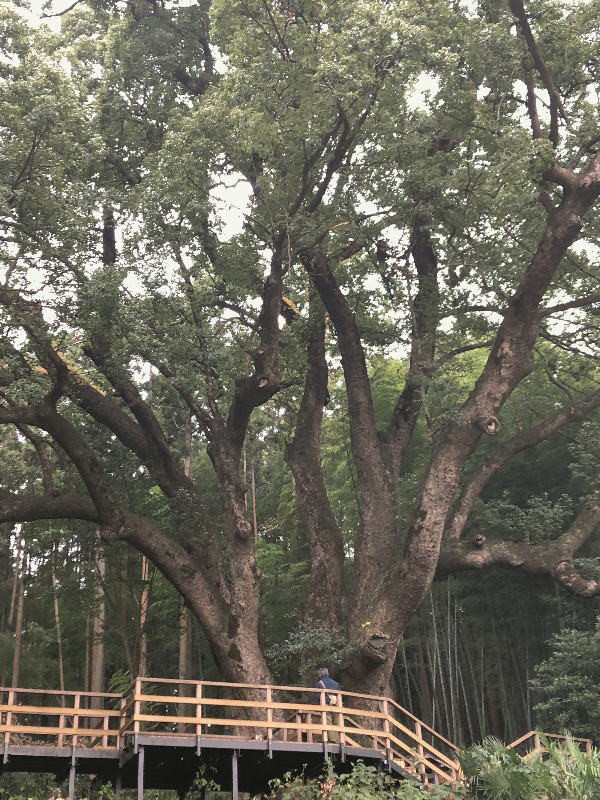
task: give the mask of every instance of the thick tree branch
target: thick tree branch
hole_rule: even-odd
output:
[[[58,495],[49,494],[43,495],[18,495],[0,489],[0,522],[27,522],[48,519],[77,519],[95,522],[100,521],[97,509],[90,498],[73,493]]]
[[[37,406],[25,408],[0,408],[0,423],[26,424],[46,431],[65,452],[77,469],[84,482],[102,523],[117,531],[122,524],[122,515],[107,477],[94,453],[73,424],[57,412],[56,405],[62,394],[54,388]]]
[[[480,535],[471,542],[452,541],[447,543],[440,556],[437,573],[442,574],[468,569],[478,569],[490,567],[511,567],[521,569],[531,574],[545,574],[552,577],[567,589],[575,594],[588,597],[600,594],[600,580],[583,578],[574,565],[574,554],[591,538],[600,524],[600,497],[596,494],[586,500],[582,509],[566,532],[553,542],[547,542],[542,545],[485,538]]]
[[[540,304],[568,248],[577,238],[583,223],[583,217],[600,194],[600,155],[583,177],[577,175],[575,187],[565,188],[560,205],[551,212],[535,253],[510,301],[484,368],[472,392],[447,427],[431,459],[429,470],[423,482],[416,512],[407,536],[403,562],[397,568],[397,575],[393,575],[394,601],[389,607],[388,619],[391,628],[398,624],[397,608],[403,608],[403,614],[410,614],[418,605],[437,568],[447,515],[459,484],[464,466],[484,431],[494,433],[498,428],[497,414],[516,386],[533,368],[533,349],[538,333]]]
[[[384,438],[390,444],[392,472],[397,475],[401,467],[403,456],[410,441],[433,373],[436,338],[439,315],[438,263],[429,228],[431,222],[424,214],[417,214],[414,220],[412,233],[411,252],[418,276],[418,292],[412,303],[412,330],[409,369],[403,390],[397,402]]]
[[[282,388],[279,371],[279,317],[281,309],[282,283],[284,268],[289,258],[287,235],[281,231],[274,240],[270,271],[263,287],[261,309],[258,320],[259,345],[252,354],[254,370],[252,375],[241,376],[236,379],[234,395],[228,414],[226,425],[226,435],[231,457],[239,462],[248,424],[253,410],[266,402]]]
[[[486,341],[469,344],[450,350],[442,355],[437,361],[436,359],[435,368],[439,367],[451,360],[453,358],[464,353],[479,349],[488,348],[494,344],[493,340],[488,340]]]
[[[39,304],[23,298],[19,292],[0,289],[0,304],[4,305],[11,314],[15,323],[28,334],[38,358],[57,390],[69,396],[76,404],[109,430],[129,449],[137,455],[167,495],[172,496],[183,485],[188,483],[182,472],[171,459],[163,439],[162,449],[143,427],[121,410],[119,406],[77,370],[57,351],[48,332]],[[121,387],[134,410],[147,425],[147,429],[152,429],[152,414],[149,419],[148,408],[130,381]],[[27,419],[8,419],[6,410],[0,417],[0,421],[18,421],[27,423]],[[156,423],[155,435],[159,438],[162,434]],[[140,401],[136,405],[136,394]]]
[[[529,74],[526,81],[527,93],[527,107],[531,125],[533,138],[538,139],[542,138],[542,132],[537,107],[537,101],[533,79],[531,75]]]
[[[321,252],[301,251],[300,257],[305,268],[309,274],[335,327],[341,353],[350,414],[350,428],[353,454],[362,491],[367,495],[373,490],[374,500],[390,483],[389,473],[383,459],[376,424],[371,390],[363,347],[355,317],[334,276],[326,256]]]
[[[35,425],[37,407],[33,406],[0,406],[0,424],[28,424]]]
[[[379,579],[384,565],[394,564],[397,532],[394,517],[394,496],[391,475],[383,453],[384,446],[379,438],[376,425],[370,384],[363,347],[355,317],[332,272],[326,255],[321,251],[305,251],[300,252],[300,257],[335,327],[341,357],[348,402],[352,455],[357,474],[361,505],[361,524],[356,544],[355,561],[356,575],[351,612],[350,629],[359,633],[367,610],[374,597],[373,570],[377,564]]]
[[[544,420],[529,430],[517,434],[499,445],[490,455],[483,464],[479,464],[475,472],[465,484],[459,500],[447,526],[445,536],[450,540],[455,540],[460,538],[472,509],[484,486],[495,473],[516,454],[541,442],[565,425],[583,418],[589,411],[600,406],[600,390],[588,396],[576,404],[564,409],[553,417]]]
[[[539,313],[540,317],[546,317],[559,312],[576,308],[582,308],[600,303],[600,293],[598,294],[594,294],[553,306],[540,309]]]
[[[557,111],[568,123],[568,118],[565,111],[560,94],[555,84],[552,76],[541,54],[532,32],[522,0],[509,0],[509,5],[513,14],[517,20],[530,55],[550,96],[551,108],[551,127],[557,126]],[[558,142],[554,142],[555,146]],[[554,104],[555,109],[552,108]]]
[[[286,449],[286,459],[294,477],[295,495],[304,529],[307,535],[311,558],[311,573],[309,591],[305,607],[306,618],[329,629],[341,628],[343,623],[342,610],[344,556],[342,538],[330,504],[321,466],[321,430],[323,409],[328,399],[328,370],[325,355],[325,327],[322,308],[317,298],[312,296],[310,310],[310,329],[308,345],[308,366],[303,395],[298,413],[294,438]]]
[[[53,492],[53,476],[51,464],[45,449],[48,444],[42,437],[36,435],[25,425],[18,425],[16,426],[20,433],[31,442],[36,452],[42,473],[44,488],[47,493]]]
[[[144,446],[140,448],[139,435],[136,451],[139,456],[144,455],[143,460],[155,477],[160,478],[159,485],[170,497],[183,487],[191,488],[191,483],[171,451],[161,427],[149,404],[143,399],[139,390],[135,385],[124,368],[114,362],[110,352],[110,348],[106,340],[102,341],[99,337],[93,337],[93,345],[85,349],[86,355],[93,361],[99,372],[105,376],[134,416],[138,424],[137,430],[128,425],[128,430],[142,433]],[[92,393],[87,389],[78,388],[77,394],[81,400],[88,401],[86,410],[93,414],[99,412],[99,405],[107,405],[98,402],[98,398],[94,397],[95,403],[91,405]],[[111,430],[115,425],[113,411],[107,421]]]
[[[116,531],[123,527],[123,513],[119,506],[109,480],[95,454],[75,426],[58,412],[50,401],[40,405],[35,424],[51,435],[67,454],[77,469],[96,508],[102,524]]]

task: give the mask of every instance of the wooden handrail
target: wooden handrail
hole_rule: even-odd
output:
[[[554,734],[533,730],[528,732],[514,741],[507,745],[508,748],[515,749],[529,739],[534,738],[534,746],[528,755],[534,752],[538,752],[544,750],[539,741],[539,737],[551,738],[565,741],[569,739],[579,743],[585,744],[587,753],[592,751],[593,743],[591,739],[581,737],[567,736],[563,734]]]
[[[250,731],[261,732],[270,743],[279,732],[286,742],[295,739],[300,747],[304,737],[307,742],[322,741],[326,744],[331,734],[339,734],[341,745],[361,746],[355,737],[364,737],[368,743],[367,747],[390,759],[425,783],[435,780],[451,783],[461,779],[460,765],[453,757],[458,747],[390,698],[321,688],[249,684],[138,677],[124,694],[24,689],[4,689],[8,702],[0,705],[0,730],[7,744],[14,735],[54,737],[55,742],[76,747],[79,741],[88,742],[87,747],[119,748],[127,736],[149,732],[157,736],[185,736],[186,726],[190,726],[198,738],[206,734],[207,726],[211,726],[210,737],[241,740],[250,737]],[[532,753],[540,750],[540,735],[557,739],[566,738],[557,734],[542,734],[532,730],[508,745],[514,748],[533,738]],[[80,708],[81,698],[94,697],[119,701],[120,708]],[[47,706],[32,704],[28,696],[44,695],[55,703]],[[259,699],[235,699],[240,690],[260,691]],[[86,718],[101,720],[98,728],[80,728],[79,721]],[[196,688],[192,696],[175,693],[182,684]],[[38,715],[44,724],[38,726],[27,724],[29,715]],[[325,694],[336,694],[339,704],[331,706],[325,702]],[[573,737],[591,750],[591,740]],[[183,715],[165,713],[170,705]],[[71,697],[73,705],[55,704]],[[216,688],[222,696],[209,697],[206,688],[212,694]],[[246,711],[253,711],[251,720],[241,716]],[[29,701],[27,705],[18,705],[20,696]],[[50,724],[52,717],[57,718],[59,724]],[[115,728],[110,728],[111,720],[116,720]],[[442,748],[449,748],[451,755],[444,753]],[[165,695],[158,693],[164,684]],[[300,695],[296,703],[293,694]]]
[[[508,748],[514,748],[535,734],[535,731],[529,731],[514,741],[507,745]]]
[[[147,725],[159,726],[152,735],[185,735],[179,726],[191,725],[199,736],[206,725],[212,727],[211,736],[230,736],[229,732],[218,729],[241,728],[263,731],[269,741],[277,730],[289,741],[288,733],[294,733],[300,744],[303,733],[310,742],[316,734],[325,742],[332,733],[340,734],[340,742],[348,741],[354,746],[356,736],[368,738],[370,747],[389,757],[394,751],[405,766],[410,762],[417,775],[419,762],[447,782],[454,779],[458,765],[418,735],[418,719],[393,701],[382,697],[338,690],[330,692],[339,698],[336,706],[325,703],[325,692],[322,688],[249,684],[138,677],[123,695],[108,693],[59,692],[48,690],[15,689],[18,695],[45,695],[50,698],[73,697],[73,706],[20,706],[12,694],[10,705],[1,705],[0,709],[12,715],[11,724],[0,727],[8,735],[12,733],[54,735],[61,744],[65,740],[76,745],[78,737],[102,742],[103,746],[119,747],[123,735],[142,733]],[[119,699],[121,709],[78,709],[81,698],[90,696]],[[202,687],[224,690],[219,694],[237,693],[242,689],[261,691],[265,699],[246,700],[228,696],[208,697]],[[59,725],[19,725],[20,718],[34,713],[47,718],[59,715]],[[160,707],[171,705],[188,707],[195,712],[194,717],[164,713]],[[393,708],[415,720],[416,731],[412,731],[389,712]],[[86,717],[102,720],[101,727],[88,730],[79,727],[78,720]],[[234,709],[264,712],[264,719],[244,719]],[[196,696],[183,696],[176,691],[182,684],[196,687]],[[203,715],[206,708],[224,709],[224,716]],[[159,709],[146,713],[145,704],[159,705]],[[119,720],[116,731],[109,727],[111,717]],[[72,727],[65,727],[64,721],[72,718]],[[426,726],[432,735],[444,741],[436,732]],[[289,698],[299,693],[299,703]],[[337,724],[328,724],[329,713]],[[278,702],[275,698],[282,693],[285,698]],[[402,738],[408,738],[414,746],[409,746]],[[163,686],[168,693],[158,694]],[[365,727],[365,720],[373,727]],[[351,729],[352,737],[346,735]]]
[[[59,716],[70,717],[74,716],[99,718],[108,717],[122,717],[121,710],[109,709],[104,710],[98,709],[94,709],[70,707],[34,706],[25,706],[14,704],[12,705],[0,705],[2,711],[9,711],[19,713],[43,714],[49,716]]]
[[[404,714],[409,717],[415,722],[420,724],[421,728],[425,728],[428,732],[432,734],[437,738],[441,740],[448,746],[456,752],[460,749],[453,743],[447,739],[442,735],[417,717],[409,711],[398,704],[397,702],[390,698],[388,698],[389,703],[395,708],[399,710]]]
[[[120,699],[124,695],[117,693],[112,693],[92,692],[68,690],[63,691],[59,690],[40,689],[18,688],[0,687],[0,692],[7,692],[31,694],[43,694],[51,696],[63,696],[98,697],[113,698]]]

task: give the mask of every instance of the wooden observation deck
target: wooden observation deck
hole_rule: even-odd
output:
[[[390,698],[297,687],[137,678],[125,694],[117,694],[0,688],[0,729],[3,751],[1,768],[5,771],[48,772],[69,780],[68,796],[73,800],[76,773],[97,775],[119,788],[137,788],[138,800],[142,800],[144,787],[176,789],[182,796],[191,785],[200,765],[206,765],[205,773],[237,797],[239,791],[264,792],[269,780],[292,770],[318,769],[327,757],[337,760],[340,770],[359,758],[423,784],[453,782],[461,776],[454,745]],[[337,696],[338,705],[327,705],[325,694]]]
[[[74,800],[76,773],[95,775],[119,788],[137,788],[137,800],[143,800],[144,788],[175,789],[182,797],[192,784],[200,767],[236,800],[240,790],[258,793],[267,789],[268,781],[291,771],[319,771],[325,759],[335,759],[338,772],[360,759],[424,785],[460,782],[461,776],[456,746],[390,698],[337,691],[298,687],[138,678],[124,694],[0,688],[1,771],[52,773],[60,780],[69,779],[68,798]],[[532,732],[513,744],[531,750],[541,747],[538,733]],[[337,705],[327,705],[325,694],[337,696]],[[580,740],[590,750],[591,742]]]

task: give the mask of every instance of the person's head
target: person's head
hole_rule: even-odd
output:
[[[324,667],[322,667],[318,669],[318,677],[320,678],[329,677],[329,673],[328,668]]]

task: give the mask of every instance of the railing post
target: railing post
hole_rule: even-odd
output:
[[[63,747],[64,735],[62,732],[65,724],[65,715],[60,713],[59,718],[59,731],[57,744],[58,747],[61,748]]]
[[[389,719],[389,704],[387,699],[383,699],[383,712],[385,716],[383,722],[383,726],[385,737],[386,759],[388,763],[388,769],[390,768],[391,758],[390,726]]]
[[[201,722],[202,714],[202,685],[199,681],[196,685],[196,696],[195,715],[197,720],[195,730],[197,741],[202,734],[202,726]]]
[[[342,729],[339,733],[339,738],[341,746],[345,746],[346,742],[345,733],[345,721],[344,716],[341,710],[340,710],[337,717],[338,721],[337,724]],[[341,693],[337,695],[338,699],[338,707],[341,709],[342,707],[342,697]]]
[[[298,727],[296,729],[296,742],[302,742],[302,713],[299,711],[297,711],[295,717],[295,722]]]
[[[108,748],[108,732],[110,728],[110,716],[106,712],[106,698],[103,697],[99,698],[102,705],[102,710],[105,712],[102,719],[102,727],[104,732],[102,738],[102,745],[104,748]]]
[[[327,731],[325,727],[327,724],[327,712],[323,711],[321,714],[322,734],[322,738],[323,744],[327,744],[328,740],[328,735]],[[325,697],[325,692],[321,690],[320,695],[320,706],[326,706]]]
[[[267,722],[271,723],[273,719],[272,708],[271,709],[272,699],[272,687],[267,685],[266,691],[267,713]],[[270,744],[273,735],[273,731],[272,727],[267,727],[267,739]]]
[[[139,717],[141,713],[141,701],[137,699],[142,693],[141,687],[142,683],[141,678],[137,677],[135,681],[134,690],[133,717],[133,727],[135,748],[137,749],[138,738],[140,730],[140,724]]]
[[[418,738],[417,748],[417,752],[420,760],[417,766],[418,771],[425,775],[424,752],[422,734],[422,727],[420,721],[415,721],[415,733]]]
[[[9,710],[6,715],[6,723],[7,729],[5,733],[4,746],[5,753],[4,756],[4,760],[7,761],[7,752],[11,734],[8,729],[12,726],[13,712]],[[8,705],[10,709],[14,704],[15,697],[15,693],[13,689],[10,689],[8,693]]]
[[[123,695],[119,701],[119,708],[120,714],[117,720],[116,749],[121,749],[121,728],[123,727],[124,719],[124,712],[127,702],[126,695]]]
[[[79,728],[79,718],[80,700],[81,698],[79,693],[77,693],[74,698],[73,732],[72,737],[72,748],[75,749],[78,744],[78,740],[77,731]]]
[[[534,751],[541,749],[541,743],[539,733],[536,731],[534,734]]]

